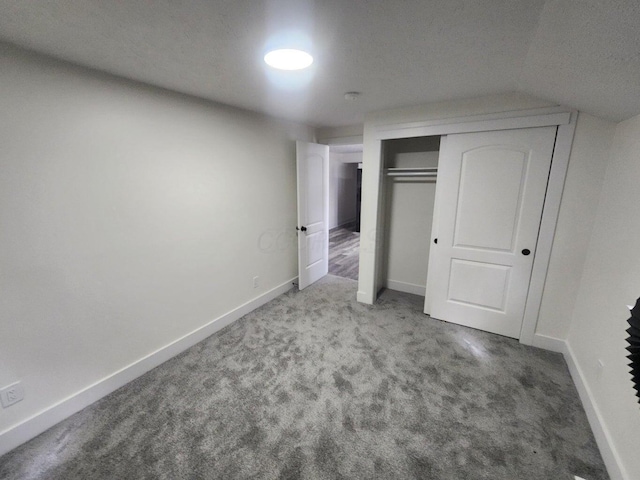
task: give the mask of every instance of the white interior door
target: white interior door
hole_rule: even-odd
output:
[[[328,273],[328,262],[329,254],[328,250],[329,178],[329,146],[302,142],[297,142],[297,184],[298,206],[298,249],[299,271],[299,289],[302,290]]]
[[[430,253],[425,312],[435,318],[519,339],[521,329],[556,134],[557,127],[523,129],[449,135],[441,146],[436,193],[437,208],[434,218],[433,237]]]

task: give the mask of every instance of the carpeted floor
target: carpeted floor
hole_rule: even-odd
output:
[[[406,479],[573,480],[573,474],[591,480],[608,478],[562,356],[526,346],[510,339],[433,320],[421,313],[423,298],[386,290],[375,307],[356,303],[356,281],[329,276],[302,292],[290,291],[0,459],[0,479]]]

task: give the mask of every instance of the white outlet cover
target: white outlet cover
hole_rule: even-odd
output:
[[[4,409],[24,399],[24,391],[19,381],[15,383],[1,389],[0,392],[0,402]]]

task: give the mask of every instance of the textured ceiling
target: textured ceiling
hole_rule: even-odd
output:
[[[640,113],[640,3],[636,0],[435,0],[190,0],[129,0],[0,0],[0,39],[33,50],[132,79],[221,102],[322,127],[361,123],[366,112],[415,104],[514,91],[528,93],[610,119],[621,120]],[[261,62],[265,48],[285,41],[309,48],[316,58],[312,69],[303,72],[276,73]],[[364,93],[357,102],[345,101],[344,92],[356,90]]]

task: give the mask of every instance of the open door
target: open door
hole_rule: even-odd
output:
[[[329,192],[329,146],[302,142],[296,142],[297,154],[298,237],[299,290],[301,290],[328,274],[329,244],[328,240]]]
[[[432,244],[430,253],[425,312],[435,318],[519,339],[529,286],[557,127],[522,129],[447,135],[440,151]]]

